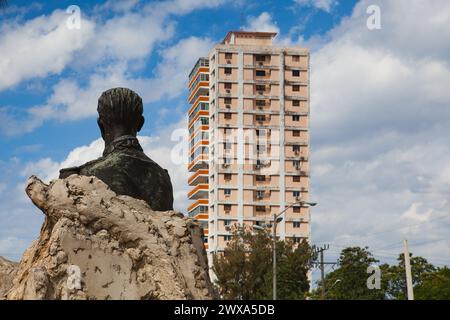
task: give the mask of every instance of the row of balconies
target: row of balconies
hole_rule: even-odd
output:
[[[268,219],[272,215],[276,213],[277,215],[280,211],[280,207],[279,204],[275,204],[270,205],[268,204],[246,203],[245,201],[243,207],[244,219],[249,218],[262,218]],[[221,203],[217,205],[217,211],[218,216],[229,217],[237,217],[238,209],[237,203]],[[287,219],[298,218],[302,217],[307,218],[308,209],[300,208],[300,212],[298,207],[292,207],[286,210],[285,215]],[[210,215],[210,222],[212,217]],[[289,204],[288,200],[285,201]],[[296,200],[292,201],[293,204]]]
[[[280,126],[279,114],[244,114],[243,121],[244,126]],[[304,114],[296,114],[292,115],[285,115],[285,126],[301,127],[306,128],[308,127],[308,115]],[[230,125],[238,125],[238,113],[230,111],[228,112],[219,112],[219,116],[218,118],[219,124]]]
[[[279,84],[261,84],[243,83],[243,95],[246,97],[253,97],[263,99],[270,97],[278,97],[280,94],[280,88]],[[309,95],[309,90],[307,84],[290,84],[284,86],[284,95],[291,97],[302,97],[303,99],[307,99]],[[237,97],[239,93],[238,85],[227,86],[227,83],[220,83],[218,89],[217,94],[222,97]],[[212,96],[216,96],[216,87],[212,86],[210,91]],[[201,88],[195,93],[205,95],[205,88]],[[194,92],[188,101],[190,101],[195,97]]]
[[[261,187],[265,186],[268,187],[276,187],[280,185],[280,176],[276,174],[272,175],[244,174],[243,177],[243,184],[244,188],[248,188]],[[294,172],[289,173],[293,175],[285,176],[285,188],[298,188],[303,187],[307,188],[309,180],[308,177],[308,173],[305,169],[304,171]],[[225,187],[237,186],[238,178],[237,173],[232,173],[222,172],[218,174],[218,185]],[[212,178],[210,183],[214,184],[214,179]],[[261,180],[260,176],[264,177],[264,180]]]
[[[243,82],[251,82],[260,80],[273,81],[280,81],[280,70],[273,70],[243,69]],[[238,81],[238,68],[235,66],[224,66],[219,68],[218,73],[218,77],[216,80],[215,69],[211,73],[211,77],[209,80],[213,83],[219,81]],[[292,82],[307,83],[309,79],[308,72],[306,69],[296,69],[294,70],[284,70],[284,75],[282,72],[283,80],[286,82]]]
[[[279,191],[258,190],[254,191],[245,190],[243,191],[245,201],[252,202],[260,204],[264,204],[276,202],[280,201]],[[294,202],[307,197],[308,192],[308,188],[304,187],[299,187],[296,191],[286,192],[286,201],[290,202]],[[231,189],[220,189],[218,193],[218,201],[238,201],[238,191]]]
[[[280,59],[279,54],[261,54],[243,53],[243,64],[248,67],[280,67]],[[308,68],[309,62],[309,58],[307,54],[303,53],[297,54],[291,54],[285,55],[284,59],[284,63],[286,67]],[[217,62],[220,65],[238,65],[238,53],[228,52],[219,52]]]
[[[278,100],[266,100],[244,99],[243,108],[243,113],[268,113],[279,114],[281,110],[280,105]],[[294,104],[291,100],[287,100],[284,105],[284,109],[285,113],[296,113],[306,115],[308,114],[309,110],[307,101],[303,101],[297,100]],[[219,103],[218,108],[220,112],[238,111],[238,98],[219,98]],[[211,108],[211,116],[216,110],[215,108]],[[262,101],[257,103],[256,101]]]

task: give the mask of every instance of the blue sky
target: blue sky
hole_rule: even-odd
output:
[[[186,206],[187,172],[184,164],[172,161],[168,156],[179,141],[174,135],[186,126],[186,83],[188,72],[198,56],[203,55],[230,30],[242,29],[278,32],[278,45],[305,46],[311,48],[311,79],[312,197],[320,203],[312,212],[314,244],[330,243],[330,260],[346,245],[369,245],[380,260],[392,262],[400,251],[402,238],[410,239],[413,253],[421,254],[439,265],[450,264],[450,241],[448,237],[450,225],[450,143],[450,39],[450,5],[448,1],[324,0],[246,1],[242,0],[128,1],[76,1],[82,12],[81,30],[69,30],[66,25],[68,14],[64,11],[73,1],[55,1],[35,2],[11,0],[0,16],[0,254],[16,261],[38,233],[43,217],[30,203],[22,191],[28,175],[35,174],[47,180],[55,178],[60,167],[83,163],[98,156],[102,148],[96,121],[96,100],[103,90],[115,86],[126,86],[135,90],[143,97],[147,122],[141,134],[143,147],[149,155],[169,170],[175,189],[175,207],[183,212]],[[382,29],[368,30],[366,8],[372,4],[380,6]]]

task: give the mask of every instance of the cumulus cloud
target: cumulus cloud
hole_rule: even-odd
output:
[[[190,37],[181,40],[173,46],[161,51],[162,61],[156,66],[154,77],[134,77],[128,73],[129,65],[125,62],[116,62],[98,70],[89,77],[87,85],[83,86],[73,79],[62,79],[53,86],[53,91],[47,100],[46,104],[28,108],[25,119],[20,120],[13,117],[7,108],[0,108],[0,123],[5,123],[0,130],[7,135],[23,134],[34,130],[48,120],[53,119],[60,121],[72,121],[96,115],[97,100],[102,92],[112,87],[127,87],[131,88],[140,94],[144,103],[150,103],[158,101],[163,98],[172,99],[183,93],[186,86],[188,72],[198,58],[207,54],[213,43],[211,39],[205,38]]]
[[[58,74],[68,67],[81,70],[83,75],[79,81],[63,77],[53,85],[52,92],[44,104],[27,107],[25,111],[21,110],[19,118],[14,107],[0,106],[0,132],[7,135],[15,135],[31,132],[48,120],[68,121],[81,119],[95,114],[97,100],[102,91],[112,87],[125,86],[132,88],[139,92],[146,103],[158,101],[163,97],[170,99],[182,94],[186,81],[186,74],[198,57],[207,54],[212,44],[211,39],[192,37],[183,39],[171,47],[159,50],[161,59],[154,71],[154,77],[141,77],[137,71],[146,64],[141,62],[154,51],[155,44],[170,40],[174,36],[175,25],[171,17],[186,14],[198,8],[213,8],[220,5],[224,1],[181,1],[175,0],[145,4],[139,7],[133,0],[119,5],[109,2],[95,9],[93,16],[85,16],[80,30],[69,30],[66,26],[66,12],[56,11],[49,17],[42,16],[21,24],[16,25],[14,31],[3,23],[4,35],[0,39],[0,55],[0,81],[0,90],[25,80],[54,73]],[[37,48],[37,59],[30,59],[25,49],[30,50],[34,43]],[[117,13],[111,17],[103,19],[100,14],[106,10],[112,10]],[[19,50],[19,60],[15,55],[18,46]],[[27,47],[21,50],[20,43]],[[69,46],[62,40],[70,42]],[[20,57],[26,60],[24,64]],[[41,53],[44,58],[40,59]]]
[[[22,81],[36,77],[45,77],[52,74],[59,74],[73,59],[76,52],[84,47],[93,35],[94,25],[89,21],[83,21],[83,28],[71,30],[66,26],[66,22],[68,15],[63,11],[59,10],[55,10],[50,16],[41,16],[21,24],[8,20],[0,26],[0,91],[15,85]]]
[[[374,1],[359,1],[352,14],[326,36],[327,42],[311,54],[311,73],[312,197],[320,203],[313,211],[313,239],[317,242],[328,242],[336,247],[348,245],[369,245],[383,259],[393,259],[401,251],[401,239],[411,239],[413,254],[421,254],[438,263],[450,255],[450,247],[444,242],[430,242],[447,237],[450,224],[448,199],[450,195],[448,168],[450,155],[447,138],[450,134],[450,95],[447,89],[450,85],[450,68],[449,43],[436,34],[435,30],[450,30],[450,4],[446,1],[421,2],[376,0],[382,11],[382,30],[371,31],[366,28],[366,9]],[[419,27],[414,17],[419,16],[426,22]],[[378,252],[387,243],[399,244]]]
[[[249,16],[247,19],[247,25],[243,27],[244,30],[249,31],[270,32],[274,32],[278,33],[280,30],[279,28],[273,20],[272,16],[267,12],[263,12],[258,16]]]

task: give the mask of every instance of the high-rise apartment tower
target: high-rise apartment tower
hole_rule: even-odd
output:
[[[270,222],[274,214],[287,209],[278,228],[278,237],[296,242],[310,238],[310,214],[308,206],[299,204],[289,208],[291,204],[309,200],[309,53],[307,49],[275,46],[272,42],[277,33],[262,32],[232,31],[228,33],[223,41],[211,50],[208,57],[199,59],[189,77],[189,101],[192,105],[189,111],[190,155],[189,169],[192,173],[188,183],[193,187],[188,196],[195,201],[188,209],[189,215],[201,221],[206,229],[205,236],[205,245],[209,253],[220,252],[231,238],[230,226],[237,223],[251,227]]]

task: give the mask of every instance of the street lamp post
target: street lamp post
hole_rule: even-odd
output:
[[[290,208],[298,204],[303,205],[312,206],[310,207],[317,205],[317,203],[310,202],[304,201],[298,201],[293,203],[288,206],[282,211],[280,213],[276,214],[273,215],[273,231],[272,235],[273,249],[273,300],[277,300],[277,267],[276,244],[276,231],[278,223],[282,221],[284,219],[280,216],[284,213]],[[253,226],[254,228],[259,230],[263,230],[263,228],[259,227]],[[271,227],[271,223],[264,225],[267,227]]]

